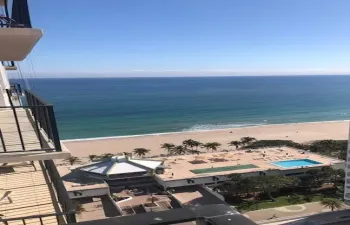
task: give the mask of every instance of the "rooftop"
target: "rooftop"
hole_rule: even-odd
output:
[[[188,206],[208,205],[213,204],[227,204],[222,200],[216,196],[212,193],[211,193],[205,188],[199,185],[194,185],[192,186],[180,187],[172,189],[172,195],[182,204]]]
[[[69,166],[57,166],[57,169],[60,175],[65,187],[67,191],[75,191],[93,189],[105,188],[109,188],[108,184],[106,184],[103,180],[91,178],[86,176],[79,171],[78,170],[72,171],[69,168]]]
[[[39,162],[34,162],[33,164],[29,163],[23,163],[9,164],[0,168],[0,213],[3,219],[47,214],[59,212],[57,209],[58,205],[49,188],[49,184],[45,177]],[[57,224],[56,216],[51,216],[42,218],[44,224]],[[40,222],[39,219],[33,219],[25,221],[28,223],[35,224]]]
[[[129,215],[143,213],[148,212],[163,211],[173,209],[172,200],[169,195],[165,192],[161,192],[161,190],[154,186],[149,187],[141,188],[130,190],[124,190],[120,192],[113,194],[114,196],[118,196],[119,200],[117,203],[122,210],[123,215]]]
[[[226,175],[234,173],[244,173],[260,171],[272,169],[273,170],[286,170],[289,168],[284,168],[274,164],[273,162],[298,159],[306,159],[313,160],[320,163],[320,164],[311,165],[307,167],[314,167],[334,164],[339,163],[344,163],[344,161],[300,150],[287,147],[283,147],[279,148],[267,148],[248,151],[241,151],[243,150],[227,152],[207,153],[196,155],[190,155],[172,156],[165,158],[158,158],[158,160],[164,160],[165,174],[158,174],[157,176],[166,181],[182,179],[195,178],[219,175]]]
[[[127,156],[112,156],[114,157],[93,162],[86,165],[80,166],[75,168],[82,171],[96,174],[104,176],[115,175],[127,174],[131,173],[148,172],[148,170],[153,170],[162,165],[162,161],[151,160],[137,159],[130,158]]]

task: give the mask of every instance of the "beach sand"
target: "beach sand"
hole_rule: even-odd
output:
[[[104,153],[111,153],[115,154],[125,152],[131,152],[135,148],[146,148],[152,150],[148,156],[152,156],[162,154],[166,154],[164,150],[160,148],[161,144],[166,143],[181,144],[183,140],[190,139],[197,140],[204,143],[216,141],[222,144],[219,150],[228,149],[234,149],[234,147],[230,147],[226,144],[231,141],[238,140],[242,137],[247,136],[254,137],[259,140],[266,139],[277,139],[292,140],[298,142],[303,143],[315,140],[331,139],[338,140],[344,140],[348,138],[349,126],[349,121],[333,121],[329,122],[301,123],[290,124],[270,125],[235,128],[230,129],[195,132],[190,132],[174,133],[154,135],[148,135],[129,137],[113,137],[97,139],[67,140],[62,143],[71,151],[72,155],[79,157],[85,157],[89,155],[100,155]]]

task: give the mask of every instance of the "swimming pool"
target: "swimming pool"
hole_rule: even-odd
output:
[[[319,164],[323,164],[321,163],[313,160],[307,159],[295,159],[297,160],[292,160],[282,161],[272,162],[271,164],[281,167],[286,168],[299,167],[306,166],[310,166]]]

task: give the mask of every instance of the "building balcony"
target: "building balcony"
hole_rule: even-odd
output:
[[[2,7],[5,12],[5,15],[0,15],[0,50],[0,61],[20,61],[24,60],[33,48],[43,35],[42,29],[32,28],[29,19],[29,14],[27,19],[25,14],[20,17],[16,15],[9,16],[7,0],[6,1],[0,0],[0,7]],[[15,11],[28,11],[28,9],[23,8],[23,5],[16,4]],[[16,20],[12,19],[16,17]],[[14,7],[14,4],[11,5]]]
[[[0,218],[0,223],[7,224],[39,224],[43,225],[60,224],[66,224],[70,222],[76,222],[75,217],[75,209],[71,202],[60,178],[54,165],[52,160],[49,161],[10,163],[0,166],[0,213],[2,214]]]
[[[35,45],[39,40],[42,37],[43,33],[41,29],[29,28],[18,28],[11,27],[7,28],[1,28],[0,31],[0,61],[23,61],[32,50]]]
[[[61,159],[70,157],[70,153],[68,150],[61,146],[54,113],[53,106],[40,99],[40,98],[30,91],[25,91],[25,98],[21,97],[22,94],[12,90],[7,90],[7,95],[9,96],[10,106],[0,106],[0,163],[18,162],[44,160],[57,159]]]

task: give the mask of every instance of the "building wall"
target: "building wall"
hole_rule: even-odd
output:
[[[168,188],[172,188],[184,186],[199,185],[203,185],[211,187],[214,187],[220,184],[229,179],[227,175],[217,176],[212,176],[195,178],[187,179],[172,180],[168,181],[163,181],[159,176],[155,175],[155,180],[162,186],[166,189]],[[242,177],[265,176],[283,175],[286,176],[294,176],[298,177],[305,176],[307,171],[313,168],[320,169],[324,166],[320,166],[318,167],[314,167],[300,168],[285,170],[268,170],[260,172],[242,173],[241,175]],[[340,169],[344,168],[344,163],[338,163],[331,166],[335,169]],[[350,192],[350,170],[349,172],[349,194]],[[217,178],[214,181],[213,177]],[[350,168],[350,163],[349,166]]]
[[[225,200],[224,196],[223,196],[217,192],[212,190],[209,188],[205,186],[202,186],[203,188],[204,189],[208,192],[215,196],[219,199],[223,201],[225,201]]]
[[[7,106],[11,105],[9,103],[8,97],[6,93],[6,89],[10,88],[9,82],[5,68],[0,64],[0,98],[0,106]]]
[[[347,158],[345,168],[345,175],[344,194],[345,204],[350,205],[350,125],[349,128],[349,132],[348,143],[347,154]]]
[[[100,188],[84,190],[68,191],[68,196],[69,194],[70,199],[75,199],[89,197],[96,197],[105,195],[109,195],[109,188],[105,187],[107,188]]]

